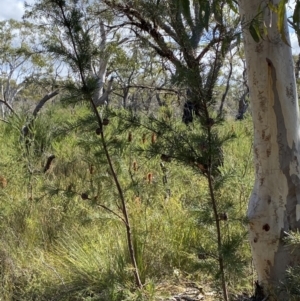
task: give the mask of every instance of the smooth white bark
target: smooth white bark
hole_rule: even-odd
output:
[[[255,0],[240,0],[239,4],[243,25],[243,32],[253,120],[254,128],[254,158],[256,178],[248,209],[250,240],[255,267],[258,275],[258,281],[264,288],[266,294],[271,294],[271,300],[286,300],[284,292],[276,292],[277,288],[284,279],[286,269],[290,266],[294,266],[300,263],[300,254],[294,252],[284,243],[283,239],[286,232],[294,231],[300,228],[300,192],[299,124],[298,99],[296,88],[291,48],[284,42],[277,29],[277,16],[267,8],[267,1]],[[263,10],[262,16],[263,20],[261,25],[268,32],[257,44],[249,32],[249,24],[258,14],[260,6]],[[287,25],[285,21],[285,28],[287,40],[289,41]],[[273,5],[279,4],[279,0],[273,0]]]
[[[93,100],[96,106],[99,106],[104,104],[107,99],[108,94],[107,97],[103,97],[103,89],[106,79],[107,67],[109,59],[109,54],[105,54],[105,50],[107,45],[107,32],[104,25],[103,21],[100,21],[99,25],[100,29],[100,33],[101,39],[99,45],[99,50],[103,53],[101,58],[97,63],[97,67],[92,64],[93,73],[93,77],[97,80],[97,87],[94,92],[93,96]]]

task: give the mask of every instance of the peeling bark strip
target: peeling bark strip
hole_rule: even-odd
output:
[[[277,27],[277,14],[270,14],[267,0],[239,0],[239,6],[241,17],[245,20],[244,24],[249,24],[261,9],[262,12],[260,16],[262,24],[270,24],[266,30],[266,38],[262,39],[257,44],[253,39],[249,30],[249,26],[245,25],[244,31],[245,51],[249,82],[250,96],[254,129],[254,162],[256,170],[254,186],[250,200],[247,214],[249,221],[249,234],[254,263],[258,277],[258,284],[263,290],[265,296],[270,295],[268,300],[284,301],[289,299],[289,294],[280,286],[284,283],[287,268],[300,265],[300,251],[294,251],[285,244],[283,239],[286,234],[300,229],[300,180],[299,165],[300,159],[299,130],[299,110],[291,48],[282,39]],[[289,44],[288,26],[285,18],[285,35]],[[273,6],[279,5],[280,0],[273,0]]]
[[[287,220],[285,222],[284,229],[285,231],[296,230],[300,228],[300,216],[296,216],[297,210],[296,211],[297,204],[300,208],[300,189],[299,168],[298,170],[299,163],[296,154],[297,150],[294,141],[291,148],[289,145],[287,135],[288,135],[283,114],[283,109],[279,97],[276,84],[277,79],[276,74],[276,70],[271,60],[266,58],[271,76],[270,77],[272,81],[271,84],[271,88],[274,93],[274,109],[276,117],[278,133],[277,134],[277,142],[279,146],[279,159],[280,167],[287,180],[288,186],[288,191],[286,207],[286,216]],[[290,175],[290,162],[294,161],[298,171],[298,175]]]
[[[268,57],[266,60],[268,65],[268,69],[269,89],[273,94],[273,98],[274,102],[273,106],[276,119],[277,123],[277,142],[279,146],[279,161],[281,169],[285,169],[289,167],[287,163],[288,161],[286,156],[288,156],[290,152],[288,145],[287,136],[287,130],[285,125],[285,121],[281,105],[276,83],[277,81],[276,70],[272,62]]]

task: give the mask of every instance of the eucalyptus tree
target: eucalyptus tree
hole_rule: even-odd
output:
[[[225,92],[222,96],[222,101],[227,90],[228,97],[231,101],[226,101],[226,109],[234,116],[236,120],[240,120],[244,119],[244,115],[248,109],[249,101],[249,89],[247,79],[247,71],[246,64],[244,56],[244,49],[242,43],[235,52],[230,54],[229,59],[225,66],[229,69],[229,73],[224,73],[226,84]],[[231,76],[230,78],[226,76],[227,74]],[[236,107],[238,103],[238,108]]]
[[[72,40],[66,39],[66,32],[62,30],[62,25],[59,17],[62,13],[59,7],[55,6],[52,1],[38,1],[31,6],[27,4],[27,9],[25,14],[25,18],[38,20],[39,27],[43,32],[43,40],[42,44],[45,48],[49,49],[52,54],[57,52],[56,57],[63,53],[69,53],[65,62],[65,71],[73,83],[81,79],[75,63],[75,59],[77,52],[82,51],[82,60],[86,60],[85,65],[89,67],[84,70],[85,75],[94,78],[97,83],[97,88],[94,92],[94,103],[97,107],[106,103],[112,90],[113,78],[112,76],[108,82],[107,77],[108,65],[111,58],[117,51],[117,48],[123,43],[127,41],[127,37],[122,37],[110,26],[113,21],[113,15],[106,11],[101,4],[91,3],[85,0],[75,1],[78,8],[78,12],[81,24],[81,32]],[[79,34],[89,39],[89,45],[77,44],[78,49],[75,48],[76,38],[80,39]],[[57,1],[54,3],[60,3],[71,9],[74,1]],[[76,26],[74,16],[74,20],[70,20],[72,27]],[[85,52],[91,54],[91,56],[84,55]],[[90,53],[92,47],[94,53]]]
[[[55,70],[53,63],[47,55],[40,52],[38,48],[38,39],[39,33],[34,25],[28,22],[21,22],[13,20],[0,21],[0,103],[2,111],[2,118],[5,120],[8,115],[13,113],[17,115],[16,108],[16,104],[19,103],[21,107],[25,102],[29,103],[33,106],[47,95],[51,98],[58,93],[52,94],[51,88],[47,89],[42,83],[51,80],[52,83],[55,78]]]
[[[254,149],[255,181],[253,191],[249,203],[248,212],[250,239],[254,263],[258,277],[257,291],[263,291],[264,298],[270,300],[289,300],[288,291],[281,286],[285,283],[288,269],[298,267],[300,263],[300,255],[299,248],[287,243],[293,240],[300,229],[300,174],[299,167],[300,157],[299,124],[299,110],[294,68],[285,9],[286,1],[278,0],[273,1],[249,0],[239,0],[239,7],[243,25],[244,42],[254,129]],[[294,16],[295,26],[299,28],[299,4],[298,0]]]
[[[172,78],[178,84],[190,90],[190,101],[197,115],[207,118],[209,109],[213,106],[214,102],[213,92],[222,66],[227,53],[237,45],[238,29],[238,17],[230,11],[230,7],[235,9],[231,1],[200,1],[180,1],[174,0],[152,1],[122,1],[118,2],[109,0],[103,1],[120,15],[119,25],[131,30],[142,41],[151,47],[162,57],[167,61],[174,74]]]

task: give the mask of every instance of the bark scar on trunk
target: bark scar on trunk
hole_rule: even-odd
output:
[[[266,58],[267,63],[268,65],[270,81],[270,85],[271,85],[270,89],[273,93],[273,98],[274,102],[273,107],[275,115],[277,126],[277,141],[279,148],[279,163],[282,170],[286,177],[289,175],[289,164],[290,160],[289,160],[291,153],[291,149],[288,147],[287,130],[285,122],[285,119],[283,115],[282,107],[277,87],[277,80],[276,69],[274,65],[270,59]]]
[[[288,186],[288,191],[286,207],[286,215],[287,221],[285,221],[284,230],[294,230],[299,229],[300,225],[299,214],[299,210],[297,210],[300,204],[300,182],[299,175],[295,174],[291,174],[290,170],[290,166],[291,162],[295,161],[295,155],[297,152],[297,147],[294,142],[291,148],[288,146],[287,129],[285,125],[285,119],[283,115],[282,105],[280,101],[279,96],[277,89],[276,82],[277,81],[276,70],[272,62],[269,58],[266,58],[271,78],[271,88],[274,94],[274,105],[273,105],[277,123],[277,140],[279,147],[279,161],[281,169],[287,180]]]

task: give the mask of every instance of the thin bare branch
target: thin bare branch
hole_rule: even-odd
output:
[[[8,124],[11,122],[8,122],[8,121],[1,118],[0,117],[0,121]]]
[[[17,115],[11,106],[8,102],[2,99],[0,99],[0,103],[3,103],[13,114]]]
[[[111,213],[117,217],[126,225],[127,225],[127,224],[124,218],[114,211],[112,210],[108,207],[104,205],[100,204],[98,206],[106,210]]]

